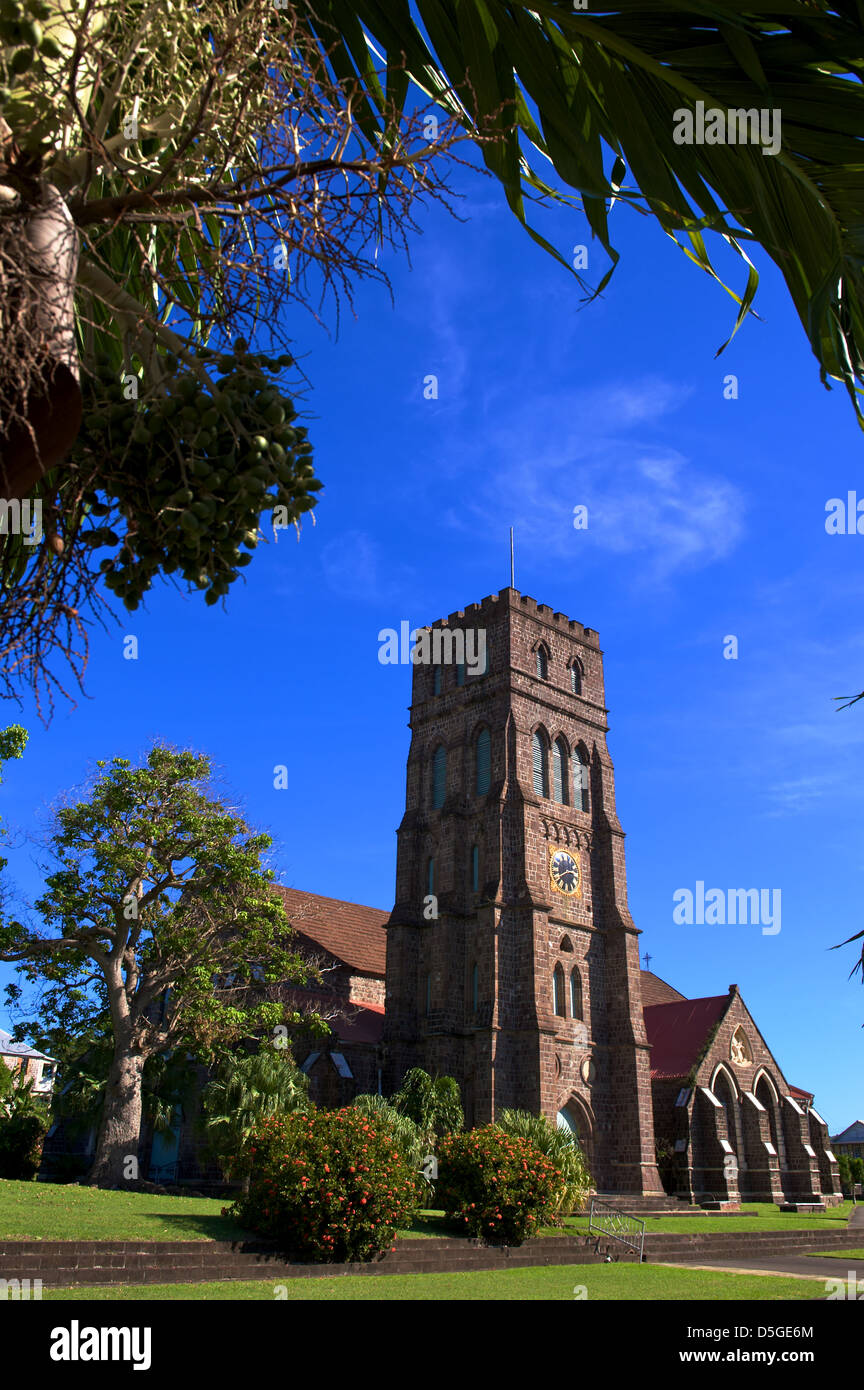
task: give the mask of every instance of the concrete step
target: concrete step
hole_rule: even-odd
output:
[[[41,1278],[46,1288],[86,1284],[205,1282],[233,1279],[253,1279],[279,1283],[289,1278],[355,1274],[423,1273],[589,1264],[633,1261],[635,1254],[609,1236],[583,1235],[535,1238],[516,1248],[488,1247],[471,1240],[438,1238],[397,1240],[395,1249],[376,1262],[360,1264],[303,1264],[260,1242],[111,1242],[28,1242],[0,1241],[0,1265],[6,1278]],[[755,1231],[751,1228],[708,1233],[647,1233],[644,1248],[646,1260],[763,1258],[800,1252],[852,1248],[861,1243],[856,1231],[843,1227],[827,1231]]]

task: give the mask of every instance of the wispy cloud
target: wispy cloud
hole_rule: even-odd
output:
[[[371,603],[392,603],[399,600],[403,609],[409,601],[415,579],[414,571],[409,567],[385,563],[380,546],[366,531],[349,530],[323,547],[321,563],[325,581],[332,592],[343,599]]]
[[[629,385],[614,383],[602,391],[568,392],[507,403],[499,399],[494,425],[485,416],[465,424],[460,449],[481,464],[468,505],[448,514],[449,525],[469,531],[480,525],[501,531],[514,522],[523,543],[542,545],[544,553],[557,559],[579,560],[587,549],[642,556],[641,581],[665,582],[676,572],[707,565],[731,553],[744,532],[745,497],[732,483],[695,465],[685,454],[667,445],[633,437],[636,429],[654,425],[683,402],[689,392],[675,384],[651,377]],[[588,507],[588,529],[574,530],[574,507]]]

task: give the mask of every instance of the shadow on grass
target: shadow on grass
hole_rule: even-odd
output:
[[[176,1239],[191,1238],[204,1238],[217,1241],[229,1242],[259,1240],[255,1233],[241,1226],[232,1218],[206,1214],[176,1213],[168,1211],[155,1211],[151,1213],[141,1213],[137,1218],[143,1222],[151,1222],[175,1228]]]
[[[239,1225],[234,1219],[217,1215],[172,1213],[168,1210],[144,1214],[143,1219],[165,1226],[176,1227],[175,1238],[180,1240],[185,1237],[210,1239],[219,1241],[272,1243],[254,1232]],[[460,1237],[465,1234],[447,1221],[442,1212],[422,1211],[417,1213],[411,1224],[398,1232],[400,1238]]]
[[[465,1234],[455,1226],[447,1221],[442,1211],[424,1209],[417,1212],[410,1225],[402,1229],[397,1233],[400,1238],[417,1238],[460,1237]]]

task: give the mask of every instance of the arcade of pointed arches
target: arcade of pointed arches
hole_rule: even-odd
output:
[[[810,1114],[791,1096],[787,1095],[766,1065],[757,1066],[752,1077],[736,1075],[735,1068],[754,1066],[747,1036],[739,1027],[730,1042],[730,1060],[717,1062],[707,1087],[698,1087],[693,1119],[691,1163],[695,1189],[732,1199],[776,1201],[801,1195],[806,1187],[807,1157],[817,1158],[810,1142]],[[752,1060],[742,1060],[745,1052]]]

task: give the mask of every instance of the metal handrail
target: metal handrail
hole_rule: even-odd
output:
[[[592,1198],[589,1214],[589,1231],[618,1241],[638,1255],[640,1263],[643,1259],[645,1224],[643,1219],[629,1215],[596,1198]]]

